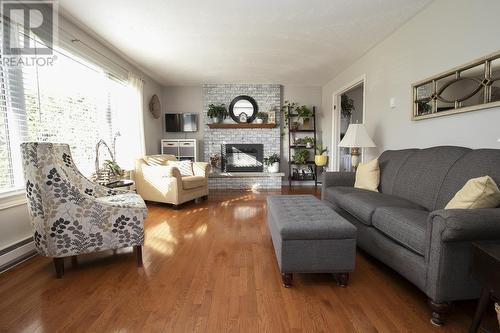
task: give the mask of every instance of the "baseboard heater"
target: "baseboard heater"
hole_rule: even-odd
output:
[[[32,236],[26,239],[0,250],[0,273],[5,271],[36,255],[35,247]]]

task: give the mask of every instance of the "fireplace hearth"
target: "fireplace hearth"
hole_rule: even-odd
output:
[[[224,144],[221,146],[222,164],[222,170],[226,172],[263,172],[263,144]]]

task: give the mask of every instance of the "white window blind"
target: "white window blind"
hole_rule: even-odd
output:
[[[118,161],[124,168],[131,168],[134,159],[142,153],[141,131],[137,119],[142,116],[141,106],[130,100],[136,97],[127,81],[117,79],[124,74],[117,75],[105,70],[110,66],[103,66],[63,49],[54,47],[54,53],[57,57],[52,66],[0,66],[0,194],[24,188],[21,165],[20,144],[25,141],[40,141],[68,143],[71,148],[75,163],[84,174],[89,175],[94,171],[95,145],[101,138],[111,145],[115,132],[122,132],[117,142],[117,150],[124,152],[118,156]],[[105,157],[106,152],[101,151],[101,157]],[[123,136],[128,140],[120,140]],[[130,122],[136,125],[130,127]],[[123,145],[129,147],[124,150]]]

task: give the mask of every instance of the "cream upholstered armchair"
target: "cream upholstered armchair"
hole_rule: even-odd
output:
[[[208,176],[210,169],[210,164],[202,162],[176,161],[175,155],[149,155],[137,160],[134,177],[137,190],[144,200],[167,203],[172,204],[176,210],[180,204],[199,198],[207,199],[208,195]]]
[[[83,176],[74,164],[68,145],[62,144],[29,142],[21,145],[28,206],[34,232],[34,240],[36,249],[39,254],[53,258],[58,279],[64,274],[64,257],[72,257],[72,262],[76,264],[76,255],[133,246],[137,256],[137,266],[142,266],[142,246],[144,242],[144,220],[147,215],[147,208],[142,198],[134,192],[111,189],[94,183]]]

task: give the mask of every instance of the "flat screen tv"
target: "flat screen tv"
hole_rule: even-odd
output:
[[[165,113],[165,128],[166,132],[197,132],[197,114],[193,113]]]

